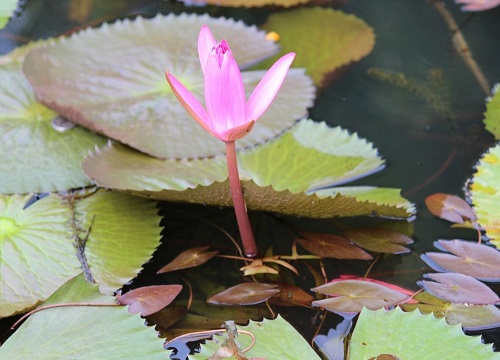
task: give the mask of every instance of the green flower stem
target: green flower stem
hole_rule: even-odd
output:
[[[257,254],[257,248],[247,211],[245,201],[239,176],[236,153],[235,141],[230,142],[225,142],[226,150],[226,157],[227,161],[230,187],[232,196],[233,204],[245,254],[247,257],[254,258]]]

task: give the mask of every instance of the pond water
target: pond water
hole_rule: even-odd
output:
[[[322,6],[332,7],[357,16],[374,28],[376,43],[373,51],[366,57],[339,72],[327,87],[319,92],[310,114],[312,119],[343,127],[374,143],[388,163],[383,171],[352,183],[400,188],[403,196],[415,203],[418,211],[414,224],[412,254],[387,257],[374,267],[369,276],[415,290],[419,289],[416,283],[428,269],[418,255],[433,248],[434,240],[460,238],[473,239],[474,235],[470,230],[451,229],[449,224],[432,216],[425,208],[424,200],[430,193],[443,192],[464,196],[463,186],[474,171],[473,167],[485,150],[494,144],[494,137],[486,131],[482,123],[486,94],[453,46],[449,30],[442,17],[428,1],[369,0],[333,1],[321,1]],[[286,11],[281,8],[269,7],[262,9],[237,9],[213,7],[191,7],[175,1],[141,0],[91,1],[36,0],[26,2],[25,10],[0,33],[0,54],[31,41],[73,32],[88,25],[97,26],[102,22],[139,15],[151,17],[158,13],[192,12],[243,19],[246,23],[261,25],[271,13]],[[186,242],[181,244],[174,239],[194,239],[198,237],[224,237],[207,224],[194,226],[193,214],[214,222],[231,231],[235,231],[232,211],[165,204],[163,210],[167,217],[164,243],[137,283],[161,283],[165,280],[154,275],[158,267],[170,260]],[[491,86],[500,79],[500,8],[475,14],[464,13],[451,1],[445,1],[447,8],[456,19],[475,58]],[[369,75],[370,68],[387,69],[424,83],[431,72],[436,71],[442,76],[442,95],[449,98],[449,111],[445,114],[439,112],[416,93]],[[331,222],[282,219],[257,212],[251,216],[259,238],[286,236],[281,224],[288,221],[315,229],[330,229]],[[311,338],[319,323],[317,310],[278,309],[306,338]],[[364,274],[368,265],[363,262],[327,262],[326,267],[329,277],[344,273]],[[238,275],[234,263],[222,260],[209,270],[224,273],[229,283]],[[270,243],[276,252],[289,252],[289,244]],[[323,334],[339,320],[332,315],[322,327]]]

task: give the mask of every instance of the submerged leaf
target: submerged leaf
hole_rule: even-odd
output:
[[[269,360],[295,360],[299,359],[316,360],[320,360],[320,358],[303,337],[286,321],[279,314],[275,319],[271,320],[265,319],[260,322],[250,321],[247,326],[238,326],[238,331],[243,330],[251,333],[255,338],[255,343],[248,351],[244,353],[244,356],[250,359],[255,358]],[[205,360],[218,351],[225,336],[214,336],[214,339],[201,345],[200,349],[200,353],[188,356],[190,360]],[[247,348],[252,342],[252,337],[246,334],[240,333],[237,339],[242,349]]]
[[[134,314],[139,312],[143,318],[161,310],[167,306],[175,299],[182,289],[182,285],[155,285],[153,286],[148,286],[142,287],[129,291],[122,296],[120,291],[117,296],[117,299],[120,304],[129,305],[129,312]]]
[[[277,295],[280,291],[276,284],[272,284],[249,282],[247,283],[243,283],[232,287],[207,299],[207,303],[215,305],[253,305],[261,303],[273,296]]]
[[[431,273],[424,276],[436,282],[424,280],[417,282],[422,288],[438,298],[454,303],[467,304],[478,304],[482,305],[487,304],[495,304],[500,302],[500,299],[490,288],[474,278],[466,275],[455,273]]]
[[[0,347],[0,359],[31,359],[44,360],[81,358],[90,359],[108,359],[113,358],[126,360],[147,359],[157,360],[164,359],[168,354],[163,349],[162,344],[163,340],[158,338],[153,328],[144,326],[144,320],[139,317],[128,314],[125,307],[117,305],[114,297],[100,294],[97,286],[86,282],[81,274],[67,282],[42,305],[82,302],[86,303],[103,304],[109,306],[77,306],[53,308],[40,311],[30,316],[26,322]]]
[[[466,336],[459,326],[450,326],[442,319],[437,319],[432,315],[423,315],[416,311],[406,313],[397,307],[389,312],[385,310],[371,311],[365,308],[361,313],[351,338],[349,352],[351,360],[363,360],[383,354],[391,354],[402,359],[438,359],[442,360],[493,359],[497,358],[496,354],[492,352],[491,346],[482,344],[479,337]]]
[[[436,216],[454,223],[462,224],[464,222],[464,218],[472,220],[475,220],[476,216],[468,203],[463,199],[458,197],[458,196],[441,193],[437,193],[427,197],[425,200],[426,206],[431,213]]]
[[[433,244],[439,249],[451,253],[454,255],[442,253],[431,252],[420,255],[423,261],[434,270],[442,272],[455,272],[474,277],[480,280],[485,281],[500,282],[500,252],[489,246],[468,241],[454,240],[449,241],[445,240],[439,240]]]
[[[319,233],[300,233],[301,237],[307,240],[295,239],[295,241],[311,253],[321,257],[341,259],[352,259],[371,260],[372,256],[346,239],[342,237],[333,234]]]
[[[184,251],[180,254],[173,260],[169,263],[161,268],[157,273],[163,273],[182,269],[194,267],[201,265],[211,259],[218,254],[218,251],[206,251],[210,246],[204,246],[196,248],[189,249]]]
[[[377,228],[365,228],[361,229],[352,229],[344,231],[344,236],[351,241],[361,247],[367,250],[382,253],[402,254],[410,252],[410,249],[404,246],[413,243],[413,240],[409,237],[401,233],[389,229]]]
[[[308,72],[314,79],[314,83],[318,86],[322,85],[327,74],[354,61],[358,61],[372,51],[375,41],[373,30],[362,20],[352,15],[328,8],[314,7],[316,8],[303,8],[286,12],[281,12],[271,15],[263,26],[265,30],[277,32],[280,36],[280,43],[283,53],[295,51],[297,55],[293,65],[307,68]]]
[[[475,212],[477,216],[477,220],[480,225],[485,231],[491,242],[498,248],[500,247],[500,183],[498,180],[500,177],[500,145],[497,144],[485,153],[477,165],[477,171],[474,176],[470,188],[470,193]]]
[[[270,302],[276,305],[281,306],[300,306],[309,307],[314,298],[312,295],[306,292],[300,288],[294,285],[285,283],[278,284],[280,292],[279,297],[269,298]]]
[[[312,302],[313,306],[321,307],[333,312],[360,312],[363,307],[371,309],[377,309],[396,305],[407,301],[411,298],[408,295],[371,281],[344,279],[339,279],[312,289],[314,291],[332,297],[325,299]]]
[[[203,76],[196,47],[199,29],[204,25],[208,25],[217,39],[225,39],[230,43],[232,52],[241,67],[245,67],[276,52],[278,48],[274,42],[266,40],[264,32],[229,19],[183,14],[178,16],[171,14],[165,16],[159,15],[152,19],[137,18],[132,21],[127,19],[96,29],[91,28],[32,51],[26,57],[24,71],[34,88],[39,100],[73,121],[110,137],[148,154],[161,158],[195,158],[225,153],[223,143],[207,134],[188,114],[169,88],[164,76],[165,71],[169,71],[189,88],[200,101],[203,97]],[[274,137],[306,115],[314,96],[314,87],[302,69],[291,69],[277,97],[250,134],[237,142],[243,147],[252,146]],[[248,97],[263,76],[264,71],[244,71],[242,75]]]

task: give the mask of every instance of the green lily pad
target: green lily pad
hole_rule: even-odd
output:
[[[59,115],[36,100],[32,89],[21,70],[24,53],[33,47],[28,46],[0,58],[0,100],[0,152],[2,159],[0,163],[0,192],[9,194],[18,193],[60,191],[87,186],[92,183],[81,170],[80,164],[86,154],[96,146],[103,146],[107,140],[80,127],[76,127],[64,132],[58,132],[53,128],[52,123]]]
[[[307,3],[313,0],[191,0],[187,1],[183,0],[179,0],[191,4],[205,5],[207,4],[220,6],[231,7],[243,7],[247,8],[256,7],[261,7],[271,5],[281,6],[286,8],[297,5]]]
[[[280,43],[283,54],[294,50],[297,54],[293,66],[305,67],[317,86],[324,84],[326,76],[333,71],[354,61],[358,61],[370,53],[374,47],[375,39],[373,29],[362,20],[352,15],[328,8],[314,7],[316,8],[303,8],[271,15],[262,27],[268,31],[277,32],[280,36]],[[275,59],[265,61],[264,66],[269,66]]]
[[[383,166],[383,161],[369,143],[338,128],[328,128],[324,123],[316,123],[310,120],[302,120],[293,128],[276,140],[250,150],[239,152],[240,176],[243,181],[248,209],[271,211],[311,217],[323,217],[369,215],[376,214],[394,217],[409,217],[414,211],[413,206],[399,195],[399,190],[394,189],[346,188],[347,195],[343,195],[344,188],[311,191],[318,187],[342,183],[375,172]],[[189,202],[221,206],[232,206],[227,176],[226,159],[220,156],[212,158],[187,160],[159,160],[118,144],[111,144],[89,156],[82,165],[87,175],[103,187],[112,188],[162,200]]]
[[[252,333],[255,338],[255,343],[250,350],[244,353],[244,356],[248,358],[264,358],[267,360],[294,360],[298,359],[319,360],[320,358],[301,335],[286,321],[279,314],[275,319],[271,320],[265,319],[261,322],[250,321],[248,326],[237,326],[238,330],[244,330]],[[220,336],[214,336],[214,340],[207,341],[206,343],[201,345],[200,353],[188,356],[190,360],[203,360],[207,359],[219,350],[221,342],[225,340],[225,335]],[[240,343],[242,350],[250,345],[252,338],[245,334],[240,333],[236,340]],[[237,358],[233,356],[226,358],[232,360]]]
[[[477,215],[477,221],[485,231],[490,240],[497,248],[500,247],[500,183],[498,180],[500,177],[500,145],[497,145],[489,149],[482,157],[477,166],[477,171],[474,175],[470,188],[470,194],[476,215]]]
[[[444,319],[437,319],[432,315],[423,315],[417,311],[405,313],[400,308],[389,311],[382,309],[375,312],[364,308],[358,320],[350,341],[350,360],[365,360],[383,354],[391,354],[406,360],[429,359],[457,360],[480,359],[493,359],[498,358],[489,345],[482,344],[480,337],[472,337],[464,335],[459,325],[451,326],[447,324]]]
[[[203,95],[203,77],[197,52],[198,33],[202,25],[208,25],[217,39],[226,38],[238,62],[243,68],[276,52],[278,48],[274,42],[265,39],[265,33],[235,20],[183,14],[163,16],[159,15],[153,19],[138,18],[134,21],[124,20],[96,29],[90,29],[30,52],[26,57],[24,71],[41,101],[70,119],[88,128],[106,135],[141,151],[160,158],[192,158],[222,154],[224,150],[223,143],[210,135],[190,117],[168,86],[163,73],[168,70],[202,101]],[[308,107],[312,106],[315,91],[310,78],[304,74],[304,69],[291,69],[274,102],[258,122],[250,135],[239,141],[239,146],[251,146],[274,137],[306,115]],[[242,75],[248,96],[264,75],[264,71],[244,71]]]
[[[18,0],[2,0],[0,3],[0,29],[4,28],[7,23],[12,16],[18,5]]]
[[[112,292],[127,282],[137,274],[159,244],[160,237],[159,218],[155,203],[124,194],[100,191],[92,195],[80,199],[66,198],[50,195],[41,199],[24,209],[31,195],[0,196],[0,317],[8,316],[25,310],[44,300],[66,281],[81,272],[83,260],[77,256],[76,243],[86,240],[84,253],[88,264],[88,271],[101,286],[101,291]]]
[[[45,360],[54,359],[71,359],[76,358],[93,360],[108,359],[163,359],[168,358],[168,353],[163,350],[163,340],[158,338],[154,329],[144,325],[144,320],[138,315],[130,315],[125,306],[116,306],[116,301],[114,297],[100,294],[97,286],[86,282],[83,276],[79,275],[66,283],[42,305],[49,305],[81,302],[108,305],[110,306],[81,306],[61,307],[42,310],[30,316],[28,320],[0,347],[0,358],[5,359],[32,359]]]
[[[484,121],[486,129],[494,135],[497,140],[500,139],[500,91],[498,91],[500,88],[500,84],[496,84],[493,90],[493,95],[489,100],[486,105],[487,109]]]

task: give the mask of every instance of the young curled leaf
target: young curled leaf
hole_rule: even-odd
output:
[[[207,303],[214,305],[253,305],[261,303],[276,295],[280,292],[278,285],[274,284],[249,282],[247,283],[243,283],[232,287],[207,299]]]
[[[218,254],[218,251],[205,251],[210,247],[208,246],[201,247],[189,249],[185,251],[180,254],[172,261],[166,265],[161,268],[157,273],[163,273],[182,269],[194,267],[198,266],[203,264]]]
[[[476,215],[468,203],[463,199],[457,196],[443,193],[437,193],[427,197],[425,200],[426,205],[428,209],[433,215],[451,222],[460,224],[464,223],[464,218],[472,221],[476,220]]]
[[[152,286],[148,286],[135,289],[128,292],[123,295],[120,293],[117,294],[117,299],[120,304],[125,305],[129,305],[128,313],[140,313],[143,317],[148,316],[159,311],[170,304],[175,299],[182,289],[182,285],[156,285]]]

